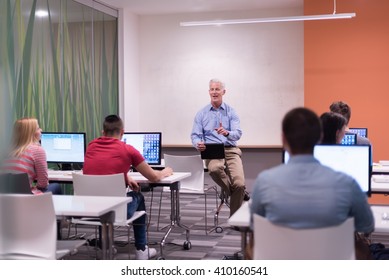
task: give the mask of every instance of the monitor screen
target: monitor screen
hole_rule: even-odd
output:
[[[370,156],[371,152],[370,145],[316,145],[314,149],[314,157],[319,160],[322,164],[330,167],[335,170],[348,174],[356,180],[360,186],[363,192],[370,196],[371,188],[371,169]],[[284,150],[283,162],[287,163],[289,159],[289,154]]]
[[[48,163],[83,163],[84,159],[86,144],[86,137],[85,133],[81,132],[42,132],[41,137],[41,145],[46,153]]]
[[[146,161],[150,165],[161,165],[161,154],[162,132],[125,132],[122,138],[122,141],[132,146],[140,152]]]
[[[346,133],[342,140],[341,144],[344,145],[356,145],[357,141],[357,135],[353,133]]]
[[[368,129],[366,128],[349,128],[349,130],[350,132],[358,134],[359,136],[367,138],[368,134]]]

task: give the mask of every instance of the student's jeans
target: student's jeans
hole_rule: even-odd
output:
[[[40,188],[38,189],[42,191],[43,192],[50,192],[54,195],[59,195],[63,194],[62,189],[59,183],[51,183],[44,189]]]
[[[144,250],[147,243],[146,232],[146,215],[144,215],[133,221],[133,226],[135,242],[135,246],[137,250]],[[131,218],[135,211],[144,211],[146,210],[144,198],[143,194],[139,192],[132,191],[127,193],[127,197],[132,197],[132,201],[127,204],[127,218]]]

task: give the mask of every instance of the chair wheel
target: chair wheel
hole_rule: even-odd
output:
[[[186,250],[190,250],[191,248],[191,242],[189,241],[185,241],[183,244],[183,248]]]
[[[158,257],[157,260],[165,260],[165,258],[163,257]]]
[[[222,233],[223,232],[223,228],[219,226],[215,228],[215,232],[218,233]]]

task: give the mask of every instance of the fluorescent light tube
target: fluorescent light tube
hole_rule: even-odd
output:
[[[339,14],[331,14],[315,15],[299,16],[277,17],[264,18],[242,19],[219,20],[201,21],[181,22],[180,25],[184,27],[191,26],[199,26],[220,25],[243,24],[254,23],[259,23],[282,22],[304,21],[313,20],[318,20],[341,19],[349,19],[354,17],[357,15],[354,13],[341,13]]]

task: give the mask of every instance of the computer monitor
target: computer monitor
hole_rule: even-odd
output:
[[[324,165],[328,166],[337,171],[343,172],[354,178],[360,186],[363,192],[370,196],[371,192],[371,161],[370,163],[371,150],[370,145],[316,145],[314,149],[314,157],[320,161]],[[284,150],[283,157],[283,163],[287,163],[289,160],[289,154]]]
[[[161,165],[161,154],[162,132],[125,132],[122,138],[122,141],[132,146],[140,152],[146,161],[150,165]]]
[[[84,160],[86,145],[86,134],[83,132],[42,132],[41,137],[41,147],[45,150],[48,163],[56,163],[61,165],[61,169],[80,169],[79,166],[83,164]]]
[[[358,134],[359,136],[367,138],[368,136],[368,129],[366,128],[349,128],[349,130],[350,132]]]
[[[353,133],[346,133],[341,142],[342,145],[356,145],[357,143],[357,135]]]

